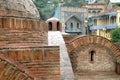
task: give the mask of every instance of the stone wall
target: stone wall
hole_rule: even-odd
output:
[[[60,62],[59,47],[55,46],[54,47],[50,46],[43,46],[41,47],[36,47],[32,48],[30,47],[22,48],[22,47],[18,49],[19,48],[15,49],[10,48],[8,49],[1,49],[0,52],[5,55],[9,57],[10,58],[11,58],[20,63],[26,67],[34,74],[44,80],[60,80]]]
[[[72,17],[74,16],[77,17],[78,20],[82,22],[81,26],[84,27],[85,26],[82,26],[84,23],[84,21],[87,16],[86,12],[87,14],[87,9],[85,8],[69,7],[61,7],[61,8],[60,12],[61,11],[60,15],[60,19],[62,23],[62,31],[65,32],[65,30],[66,24],[65,24],[67,20],[68,20]]]

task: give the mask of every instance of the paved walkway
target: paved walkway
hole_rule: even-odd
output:
[[[106,73],[106,72],[95,73],[95,74],[91,72],[91,73],[84,74],[84,73],[79,74],[75,75],[75,80],[120,80],[120,75],[118,75],[114,72],[110,72]]]
[[[60,73],[61,71],[60,75],[61,74],[60,78],[62,79],[60,80],[74,80],[74,76],[71,64],[68,54],[66,46],[62,35],[59,31],[49,31],[48,34],[48,45],[51,46],[60,46]]]

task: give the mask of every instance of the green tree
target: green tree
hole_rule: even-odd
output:
[[[79,7],[83,1],[81,0],[64,0],[64,6],[68,6],[75,7]]]
[[[114,42],[120,42],[120,28],[117,28],[115,29],[110,32],[111,40]]]
[[[57,5],[57,0],[35,0],[34,3],[36,6],[40,14],[41,19],[45,20],[53,16],[54,14],[55,9]],[[56,6],[52,6],[48,5],[48,1],[50,1]]]
[[[53,16],[55,12],[55,8],[56,8],[58,4],[58,0],[34,0],[34,2],[37,8],[40,13],[40,15],[41,19],[45,20]],[[64,2],[64,6],[77,7],[78,7],[82,4],[86,2],[88,0],[63,0]],[[52,7],[48,5],[48,1],[51,1],[55,6]]]

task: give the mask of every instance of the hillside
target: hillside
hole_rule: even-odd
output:
[[[34,0],[35,5],[37,6],[38,10],[40,13],[40,15],[41,19],[45,20],[53,16],[54,14],[55,9],[58,5],[58,0]],[[86,1],[84,0],[63,0],[63,6],[67,6],[78,7],[83,3]]]

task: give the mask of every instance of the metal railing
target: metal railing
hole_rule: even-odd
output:
[[[89,27],[90,30],[94,30],[105,29],[110,29],[118,27],[117,26],[117,24],[115,23],[109,23],[111,24],[101,25],[96,26],[94,25]]]

